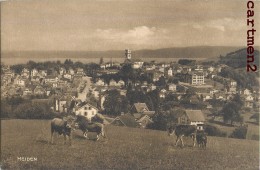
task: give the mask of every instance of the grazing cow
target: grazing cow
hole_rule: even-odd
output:
[[[203,132],[198,132],[196,135],[196,137],[197,143],[199,147],[206,148],[207,142],[207,134]]]
[[[99,140],[101,134],[104,138],[105,138],[104,125],[100,123],[90,123],[86,117],[82,116],[77,116],[76,122],[78,126],[78,127],[81,131],[82,129],[83,135],[85,138],[89,139],[88,136],[88,132],[93,132],[97,133],[97,137],[96,140]]]
[[[193,147],[194,147],[196,142],[196,138],[197,126],[193,125],[175,125],[171,126],[167,129],[168,133],[169,136],[175,134],[177,138],[176,141],[175,145],[176,147],[179,141],[180,139],[183,147],[184,145],[183,140],[183,136],[188,136],[192,137],[193,141]]]
[[[66,136],[70,137],[69,138],[70,146],[71,144],[71,131],[73,128],[72,129],[73,124],[73,120],[71,119],[65,120],[67,119],[54,118],[51,122],[51,143],[53,143],[53,138],[54,132],[58,133],[59,135],[63,135],[64,137],[64,145],[66,142]]]

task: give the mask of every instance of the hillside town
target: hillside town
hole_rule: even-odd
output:
[[[51,111],[57,114],[73,114],[85,116],[90,120],[98,113],[105,115],[112,124],[134,127],[143,127],[141,128],[153,127],[156,121],[158,122],[158,115],[164,113],[170,115],[173,111],[174,117],[174,121],[178,123],[202,125],[209,120],[216,120],[233,124],[233,122],[241,124],[245,123],[245,119],[241,118],[241,114],[228,116],[224,116],[224,108],[226,104],[238,98],[242,105],[239,111],[252,113],[259,108],[259,90],[258,86],[243,86],[233,79],[223,75],[223,70],[232,68],[227,65],[216,62],[208,62],[200,63],[195,60],[182,59],[177,62],[145,62],[135,56],[132,56],[131,50],[127,49],[122,54],[125,58],[124,63],[113,62],[112,60],[108,62],[104,62],[101,56],[99,64],[91,63],[85,64],[78,62],[74,63],[70,60],[66,60],[63,65],[61,62],[54,63],[47,69],[38,64],[30,60],[26,65],[14,66],[1,65],[1,97],[8,100],[13,99],[18,97],[38,103],[48,103]]]

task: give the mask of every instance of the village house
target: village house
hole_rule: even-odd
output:
[[[146,71],[155,70],[156,66],[154,65],[148,65],[150,66],[146,66],[145,69]]]
[[[173,91],[173,92],[177,90],[177,85],[172,83],[168,85],[168,89],[169,91]]]
[[[74,99],[74,97],[70,95],[61,95],[63,96],[56,97],[55,100],[55,106],[54,108],[56,112],[60,112],[60,113],[64,112],[68,112],[69,110],[69,106],[70,108],[71,103]]]
[[[30,73],[29,69],[25,68],[24,68],[21,73],[22,78],[23,77],[26,77],[28,79],[30,77]]]
[[[232,86],[228,88],[228,93],[232,93],[233,94],[237,93],[237,89],[236,86]]]
[[[95,84],[97,86],[104,86],[105,84],[104,80],[100,79],[98,79]]]
[[[13,83],[12,82],[12,77],[11,76],[1,75],[1,85],[5,85]]]
[[[237,86],[237,82],[234,80],[230,80],[229,82],[230,86],[235,86],[236,87]]]
[[[125,85],[125,82],[123,80],[119,80],[117,84],[119,85],[117,86],[121,86],[121,87]]]
[[[46,91],[42,86],[38,85],[39,86],[36,86],[33,93],[36,95],[43,95],[47,92]]]
[[[59,74],[62,75],[66,74],[66,69],[62,67],[59,69]]]
[[[41,78],[38,76],[31,76],[31,82],[38,84],[40,84],[42,79],[43,78]]]
[[[165,68],[170,67],[170,64],[168,63],[162,63],[158,66],[161,68]]]
[[[249,108],[253,108],[254,104],[254,102],[252,101],[247,101],[246,99],[245,103],[245,107]]]
[[[183,66],[181,70],[182,73],[188,73],[192,71],[191,67],[187,66]]]
[[[152,111],[149,111],[148,107],[147,107],[146,103],[134,103],[134,104],[130,110],[131,113],[133,114],[137,113],[142,114],[152,115],[156,112]]]
[[[149,84],[147,87],[147,91],[146,89],[147,92],[152,91],[157,89],[157,86],[153,84]]]
[[[181,113],[177,115],[177,123],[179,124],[183,124],[196,125],[198,129],[199,130],[203,130],[203,126],[205,122],[205,118],[204,115],[201,110],[186,110],[185,113]]]
[[[194,72],[191,76],[191,84],[194,85],[201,85],[205,84],[204,74],[199,72],[195,73]]]
[[[39,70],[39,75],[42,79],[43,78],[47,76],[47,70]]]
[[[153,123],[152,119],[147,115],[142,115],[140,118],[136,119],[136,121],[139,125],[141,128],[146,128],[149,124]]]
[[[137,69],[142,68],[144,62],[142,60],[138,59],[133,59],[132,61],[132,65],[133,69]]]
[[[204,71],[203,66],[199,65],[198,64],[194,70],[197,72],[203,72]]]
[[[159,72],[164,73],[165,72],[165,68],[159,68]]]
[[[38,72],[39,73],[37,69],[35,69],[35,68],[31,70],[31,77],[33,77],[38,76]]]
[[[76,72],[77,75],[81,75],[84,76],[85,74],[83,68],[78,68]]]
[[[60,79],[56,76],[46,76],[45,79],[45,83],[48,83],[46,84],[51,83],[49,84],[57,83],[59,80]]]
[[[71,68],[69,68],[68,73],[68,74],[73,75],[75,74],[75,71]]]
[[[22,95],[21,92],[23,92],[19,89],[21,88],[10,87],[7,91],[7,95],[9,96]]]
[[[132,127],[136,128],[139,127],[139,123],[137,123],[133,115],[132,115],[128,113],[129,114],[122,114],[121,116],[117,116],[111,123],[112,125],[121,126]]]
[[[33,93],[35,86],[31,85],[28,85],[28,86],[22,89],[23,93],[23,96],[33,95]]]
[[[117,86],[117,82],[113,79],[111,79],[109,83],[109,86]]]
[[[98,112],[98,108],[97,108],[94,106],[86,102],[84,102],[79,105],[75,107],[74,111],[76,115],[78,115],[85,116],[88,120],[92,120],[90,119],[95,116]]]
[[[210,66],[209,68],[208,66],[208,71],[211,73],[216,69],[212,66]]]
[[[24,87],[26,85],[27,81],[27,79],[20,76],[17,76],[14,80],[14,84],[19,86],[23,86]]]
[[[66,73],[62,76],[65,78],[71,81],[73,77],[71,74],[67,73]]]
[[[8,76],[9,77],[14,78],[15,74],[12,70],[8,70],[2,73],[4,73],[4,76]]]
[[[249,89],[245,89],[243,92],[244,95],[251,95],[251,91]]]
[[[167,72],[167,76],[171,77],[172,75],[173,77],[173,72],[172,68],[169,68]]]
[[[164,73],[163,73],[159,71],[153,71],[152,78],[154,82],[159,80],[160,77],[164,76]]]
[[[161,89],[159,93],[159,97],[161,98],[165,98],[166,96],[167,91],[165,89]]]
[[[155,111],[150,111],[145,103],[135,103],[130,110],[131,113],[134,117],[136,121],[139,125],[140,127],[145,128],[147,127],[147,125],[153,122],[151,118],[154,115]]]
[[[100,66],[101,69],[106,69],[106,64],[105,63],[101,63]]]
[[[114,74],[116,74],[120,71],[117,69],[108,69],[106,70],[98,70],[97,73],[98,76],[105,75],[105,74],[109,75]]]

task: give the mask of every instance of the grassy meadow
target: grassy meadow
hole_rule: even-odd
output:
[[[208,137],[208,145],[205,150],[197,147],[191,148],[192,140],[186,137],[184,141],[186,145],[184,148],[174,147],[175,136],[168,137],[166,132],[142,129],[119,127],[107,125],[105,129],[108,137],[106,139],[102,138],[98,141],[84,139],[81,132],[77,130],[73,132],[72,146],[64,145],[62,136],[56,136],[55,144],[50,144],[50,120],[1,120],[1,159],[2,169],[120,169],[193,169],[239,169],[243,170],[248,169],[259,169],[259,146],[258,141],[244,140],[215,137]],[[19,161],[16,157],[36,157],[38,161]],[[94,134],[90,134],[90,137],[94,137]]]

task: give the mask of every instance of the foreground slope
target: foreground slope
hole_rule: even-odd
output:
[[[191,147],[192,142],[188,137],[185,141],[186,145],[183,149],[174,146],[175,137],[168,137],[165,132],[131,128],[121,127],[116,127],[109,124],[106,128],[108,139],[101,139],[100,141],[86,140],[83,138],[80,131],[73,132],[73,146],[63,145],[63,137],[58,137],[54,145],[49,144],[50,136],[50,121],[36,120],[5,120],[1,122],[1,159],[2,168],[7,169],[100,169],[259,169],[259,158],[258,141],[243,140],[213,137],[209,137],[208,142],[208,147],[206,150]],[[38,161],[30,162],[26,162],[18,161],[16,157],[36,157]]]

